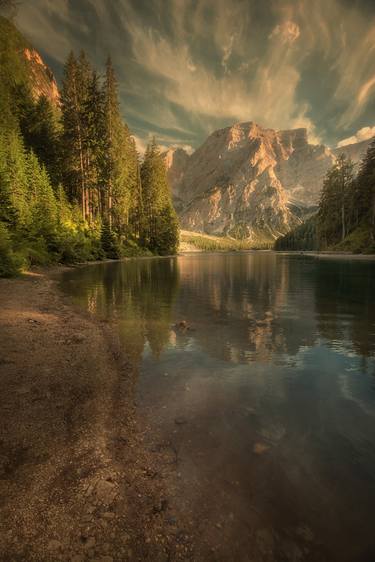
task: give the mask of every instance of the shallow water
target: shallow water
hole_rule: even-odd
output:
[[[291,560],[371,562],[375,556],[375,263],[347,259],[334,260],[256,252],[235,254],[202,254],[160,259],[144,259],[90,266],[65,273],[60,286],[81,306],[97,316],[112,321],[130,360],[139,373],[137,393],[138,413],[149,428],[147,444],[154,451],[165,449],[166,466],[161,469],[170,496],[167,516],[171,525],[196,533],[202,547],[196,559],[272,561]]]

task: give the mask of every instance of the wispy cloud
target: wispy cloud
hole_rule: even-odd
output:
[[[279,39],[284,43],[289,44],[293,44],[297,40],[300,35],[300,29],[298,25],[293,21],[287,20],[275,26],[271,33],[269,37],[271,39],[275,38]]]
[[[360,129],[353,135],[338,142],[337,146],[340,147],[352,144],[366,140],[367,140],[375,136],[375,126],[370,127],[368,126]]]
[[[371,110],[375,89],[375,7],[365,0],[358,0],[355,4],[338,0],[272,0],[263,3],[253,0],[150,0],[146,3],[127,0],[108,2],[97,0],[35,0],[20,5],[18,23],[34,44],[56,62],[58,73],[70,49],[85,48],[96,65],[101,68],[108,51],[112,54],[119,77],[122,107],[130,126],[143,145],[153,133],[167,145],[175,143],[196,146],[214,129],[240,121],[255,121],[265,126],[276,128],[307,127],[312,140],[337,143],[338,138],[355,136],[364,123],[373,122]]]

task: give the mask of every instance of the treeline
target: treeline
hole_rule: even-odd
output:
[[[335,164],[327,173],[324,179],[318,210],[316,215],[286,235],[278,239],[275,244],[275,250],[336,250],[371,253],[375,252],[375,138],[369,146],[366,154],[359,165],[356,175],[354,163],[343,155],[339,156]]]
[[[319,243],[317,238],[316,223],[316,216],[314,215],[285,235],[277,239],[274,246],[275,250],[286,251],[303,250],[307,250],[311,251],[319,249]]]
[[[56,108],[43,96],[35,101],[29,80],[27,66],[15,49],[15,38],[9,32],[0,43],[0,275],[10,275],[33,264],[82,261],[148,253],[163,254],[175,252],[178,244],[178,222],[172,203],[164,164],[155,141],[149,145],[141,162],[128,127],[121,117],[116,76],[109,58],[107,62],[104,79],[99,76],[83,52],[78,58],[71,52],[65,65],[60,107]]]

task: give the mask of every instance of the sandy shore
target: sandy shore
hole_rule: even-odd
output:
[[[143,434],[134,421],[134,395],[135,375],[107,325],[78,313],[59,292],[52,276],[41,273],[30,273],[15,280],[0,280],[0,409],[2,413],[0,424],[0,559],[6,561],[78,561],[91,560],[105,562],[132,560],[160,561],[190,559],[188,541],[181,545],[168,526],[162,479],[152,455],[142,444]]]

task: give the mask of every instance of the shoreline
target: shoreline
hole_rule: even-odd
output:
[[[320,252],[316,251],[305,251],[301,250],[291,251],[273,251],[277,254],[284,255],[298,255],[316,258],[317,259],[351,259],[361,261],[375,261],[375,254],[356,254],[348,252],[334,252],[324,251]]]
[[[45,561],[68,560],[79,562],[91,558],[103,562],[113,562],[117,560],[180,560],[180,554],[164,512],[160,509],[165,497],[164,483],[158,475],[158,459],[143,446],[143,428],[136,424],[134,391],[137,375],[108,324],[77,310],[57,287],[58,275],[67,266],[56,266],[47,270],[30,272],[17,278],[0,280],[0,352],[1,378],[0,409],[4,413],[0,428],[0,559]]]

